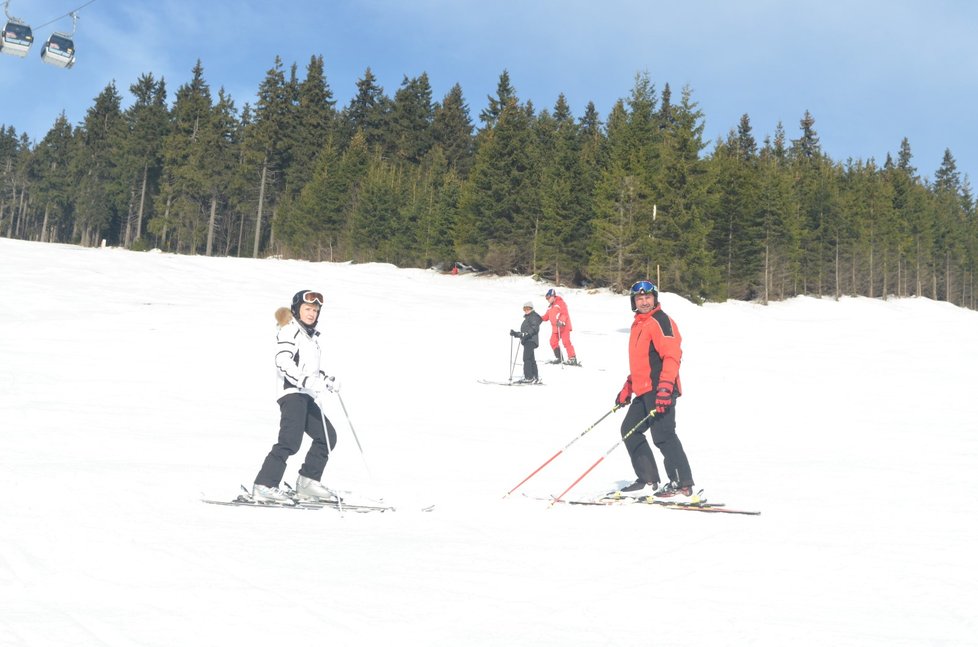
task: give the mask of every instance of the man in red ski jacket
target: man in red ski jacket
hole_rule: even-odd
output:
[[[562,362],[560,343],[562,342],[567,352],[567,364],[577,365],[576,353],[570,340],[570,334],[572,326],[568,308],[564,300],[556,292],[552,287],[545,295],[549,306],[545,314],[541,316],[541,321],[550,321],[552,328],[550,342],[555,358],[551,363],[558,364]]]
[[[630,404],[621,428],[622,436],[635,429],[624,441],[637,477],[635,482],[621,490],[622,494],[642,497],[652,495],[677,501],[691,500],[694,482],[686,454],[676,433],[675,412],[676,398],[681,395],[679,370],[682,356],[680,332],[675,323],[659,306],[657,285],[649,281],[639,281],[632,286],[630,292],[632,310],[636,313],[631,328],[629,343],[629,376],[614,402],[620,406]],[[645,430],[650,430],[653,443],[662,451],[667,483],[660,489],[660,479],[654,456],[645,435]]]

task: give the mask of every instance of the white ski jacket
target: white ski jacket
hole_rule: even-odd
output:
[[[303,387],[307,378],[325,374],[321,369],[321,348],[318,341],[319,331],[314,331],[311,335],[294,319],[279,330],[277,337],[275,360],[278,376],[278,398],[291,393],[305,393],[315,398],[318,393]]]

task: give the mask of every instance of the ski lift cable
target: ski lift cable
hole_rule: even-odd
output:
[[[75,25],[77,22],[77,12],[95,2],[95,0],[89,0],[86,3],[64,14],[50,20],[33,28],[36,30],[40,29],[57,21],[67,17],[72,17]],[[9,0],[7,0],[7,4],[9,4]]]

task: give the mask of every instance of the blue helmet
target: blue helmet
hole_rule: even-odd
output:
[[[549,298],[558,296],[557,295],[556,290],[552,288],[546,292],[546,293],[545,297],[549,299]]]
[[[636,295],[648,294],[652,294],[657,304],[658,302],[658,289],[655,283],[644,279],[633,284],[630,289],[630,298],[631,308],[633,312],[637,311],[635,300]]]

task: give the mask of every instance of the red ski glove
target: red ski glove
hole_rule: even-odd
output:
[[[656,398],[655,402],[656,408],[656,412],[661,415],[665,413],[674,404],[673,389],[673,384],[668,382],[660,382],[656,391]]]
[[[630,376],[629,376],[620,392],[616,397],[615,402],[616,406],[621,407],[630,403],[632,394],[632,384]]]

